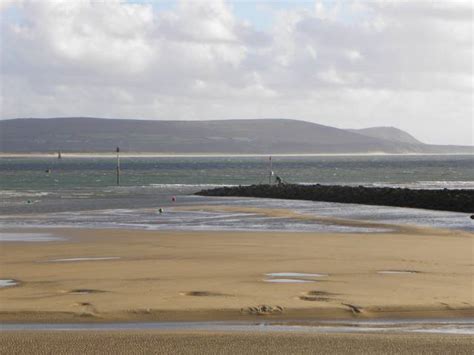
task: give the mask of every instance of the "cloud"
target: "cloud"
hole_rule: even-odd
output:
[[[225,1],[180,1],[174,6],[162,9],[150,3],[130,3],[119,0],[99,1],[58,1],[41,1],[3,2],[0,9],[2,38],[1,55],[2,103],[1,118],[76,115],[160,119],[201,119],[279,117],[303,119],[340,127],[358,127],[388,125],[406,129],[426,142],[472,144],[473,73],[472,5],[470,1],[435,2],[423,1],[315,1],[314,6],[271,8],[272,26],[264,28],[235,15],[232,5]]]

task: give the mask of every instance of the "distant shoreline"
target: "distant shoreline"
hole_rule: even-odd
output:
[[[135,157],[140,158],[201,158],[213,157],[217,158],[222,157],[304,157],[327,157],[362,156],[474,156],[474,153],[386,153],[381,152],[367,153],[279,153],[275,154],[271,153],[245,153],[241,154],[237,153],[164,153],[142,152],[122,152],[119,157],[127,158],[131,158]],[[61,152],[62,158],[113,158],[117,156],[115,152],[106,153],[102,152],[74,153]],[[0,153],[0,158],[57,158],[57,152],[47,153],[5,153]]]

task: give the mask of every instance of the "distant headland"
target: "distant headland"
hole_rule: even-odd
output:
[[[474,146],[431,145],[422,143],[408,133],[393,127],[375,127],[363,129],[341,129],[304,121],[288,119],[246,119],[199,121],[176,121],[121,119],[107,119],[84,117],[68,117],[47,119],[27,118],[0,120],[0,153],[53,153],[59,151],[65,154],[78,153],[102,153],[113,152],[118,145],[123,153],[198,154],[436,154],[474,154]]]

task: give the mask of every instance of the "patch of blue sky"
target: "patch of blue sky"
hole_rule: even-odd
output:
[[[283,11],[306,11],[312,14],[316,14],[316,4],[319,2],[315,0],[289,0],[285,1],[273,0],[226,0],[232,7],[234,15],[248,22],[256,28],[262,30],[266,30],[272,26],[276,13]],[[328,12],[335,16],[334,20],[350,25],[363,21],[370,17],[370,14],[363,10],[360,3],[353,1],[329,0],[320,0],[320,2]]]
[[[281,11],[300,11],[302,10],[314,13],[317,0],[225,0],[229,5],[233,14],[238,18],[247,22],[256,29],[264,31],[270,29],[274,23],[275,15]],[[353,2],[349,1],[327,0],[320,0],[326,9],[330,9],[334,7],[338,7],[338,20],[349,24],[357,22],[363,19],[367,14],[359,13],[352,8]],[[150,4],[156,12],[173,10],[178,5],[178,0],[122,0],[126,3],[137,4]],[[22,21],[21,11],[15,6],[11,6],[7,11],[7,18],[8,22],[18,23]],[[213,1],[211,0],[192,0],[195,1]]]
[[[25,20],[21,7],[15,4],[12,4],[4,9],[4,10],[0,12],[0,22],[2,25],[6,24],[13,25],[15,24],[20,25],[25,23]]]
[[[171,10],[175,8],[177,4],[177,0],[125,0],[124,2],[132,4],[148,4],[152,6],[154,10],[155,11],[159,12],[160,11],[164,11]]]
[[[267,30],[273,25],[275,16],[276,13],[283,10],[302,10],[300,9],[311,10],[314,6],[314,1],[276,1],[262,0],[258,1],[252,0],[226,0],[231,5],[234,15],[242,20],[250,23],[255,28],[259,30]]]
[[[359,1],[353,0],[322,0],[320,1],[324,6],[324,7],[330,11],[336,8],[335,16],[337,21],[344,23],[347,25],[356,24],[361,22],[366,21],[374,15],[371,10],[370,2]]]
[[[225,0],[230,7],[233,14],[238,18],[249,23],[250,25],[259,30],[265,30],[270,28],[273,24],[275,15],[278,11],[285,10],[307,9],[309,10],[314,9],[314,0],[289,0],[285,1],[275,0]],[[175,8],[178,2],[177,0],[126,0],[127,3],[144,4],[148,4],[152,5],[155,11],[171,10]],[[213,1],[211,0],[193,0],[196,1]]]

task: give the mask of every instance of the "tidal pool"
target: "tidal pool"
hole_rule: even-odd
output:
[[[0,242],[45,242],[63,240],[63,238],[58,237],[48,233],[0,233]]]
[[[268,273],[264,274],[267,276],[274,277],[325,277],[329,276],[328,274],[318,273],[306,273],[286,272],[280,272],[278,273]]]
[[[0,279],[0,288],[10,287],[18,285],[18,282],[12,279]]]
[[[91,261],[96,261],[115,260],[120,259],[120,257],[113,256],[115,257],[81,257],[69,258],[53,259],[46,261],[49,262],[72,262]]]
[[[381,270],[376,272],[379,274],[414,274],[419,273],[419,271],[409,270]]]
[[[151,329],[166,330],[201,330],[239,332],[284,332],[309,333],[426,333],[474,335],[474,319],[397,319],[395,320],[343,320],[306,322],[308,321],[294,322],[290,325],[280,322],[258,322],[254,323],[242,322],[217,321],[213,322],[167,322],[119,323],[71,323],[67,324],[41,323],[0,324],[0,331],[42,331],[46,330],[53,331],[78,331],[87,330],[100,331],[123,330],[147,330]]]
[[[312,280],[296,279],[276,278],[278,279],[266,279],[262,280],[265,282],[274,283],[309,283],[316,282]]]

